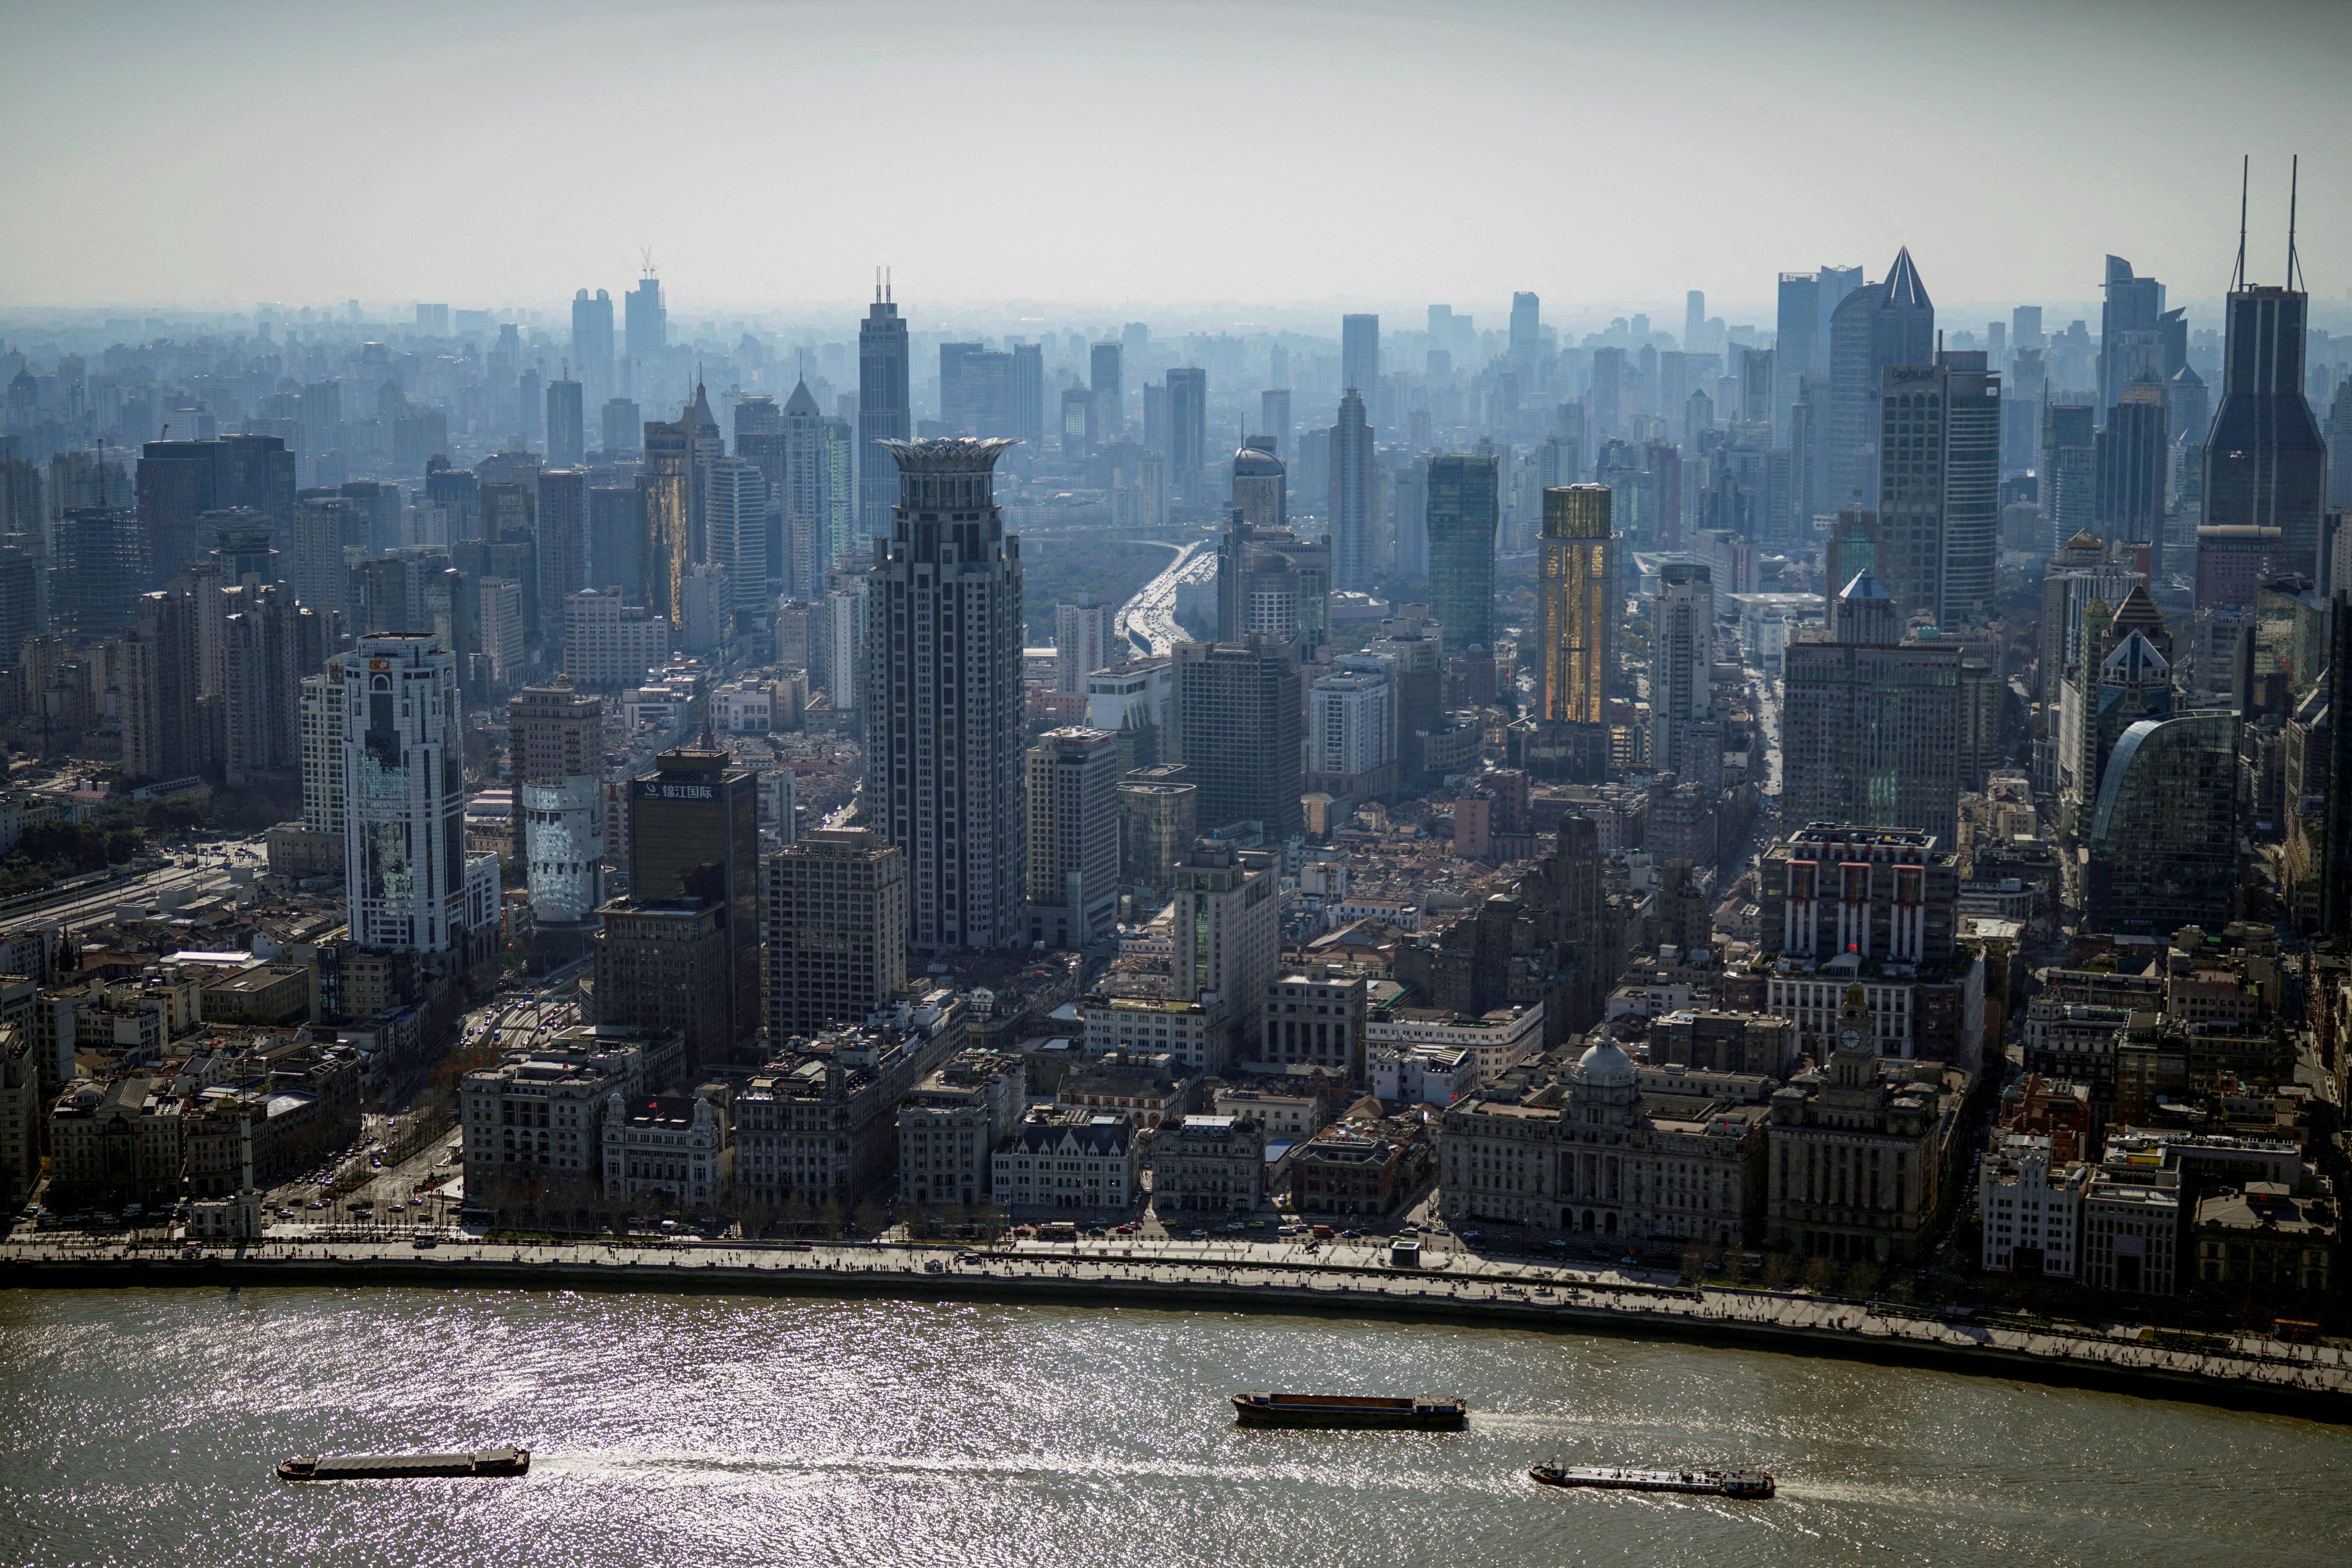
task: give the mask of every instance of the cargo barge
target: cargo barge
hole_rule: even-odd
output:
[[[1438,1400],[1421,1397],[1381,1397],[1282,1393],[1255,1393],[1232,1396],[1240,1425],[1247,1426],[1328,1427],[1427,1430],[1460,1429],[1466,1424],[1466,1404],[1460,1399]]]
[[[1555,1462],[1531,1467],[1528,1473],[1535,1481],[1548,1486],[1711,1495],[1738,1500],[1767,1500],[1774,1496],[1774,1480],[1769,1472],[1755,1470],[1688,1469],[1681,1470],[1565,1467]]]
[[[529,1449],[508,1447],[470,1453],[314,1458],[299,1456],[283,1461],[276,1468],[278,1478],[289,1481],[317,1481],[378,1479],[467,1478],[507,1478],[526,1476],[530,1464]]]

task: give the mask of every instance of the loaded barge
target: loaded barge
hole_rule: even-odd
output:
[[[297,1456],[281,1462],[276,1468],[279,1479],[289,1481],[317,1481],[373,1479],[467,1478],[521,1477],[529,1473],[530,1450],[509,1447],[471,1453],[315,1458]]]
[[[1380,1397],[1281,1393],[1255,1393],[1232,1396],[1240,1425],[1246,1426],[1329,1427],[1429,1430],[1459,1429],[1466,1424],[1466,1404],[1459,1399],[1437,1400],[1422,1397]]]
[[[1531,1467],[1528,1473],[1535,1481],[1548,1486],[1711,1495],[1738,1500],[1766,1500],[1774,1496],[1774,1480],[1769,1472],[1755,1470],[1686,1469],[1679,1470],[1564,1467],[1555,1462]]]

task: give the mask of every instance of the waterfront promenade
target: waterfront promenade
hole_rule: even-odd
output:
[[[1389,1267],[1385,1243],[1327,1243],[1318,1250],[1239,1241],[1016,1242],[975,1246],[709,1242],[688,1239],[509,1243],[446,1234],[433,1246],[350,1235],[216,1246],[193,1260],[177,1249],[47,1235],[0,1244],[0,1279],[26,1287],[374,1284],[562,1289],[892,1295],[1103,1307],[1198,1308],[1448,1319],[1493,1326],[1663,1335],[2088,1386],[2352,1422],[2352,1361],[2341,1351],[2242,1335],[2192,1348],[2156,1342],[2127,1323],[2074,1331],[1973,1321],[1887,1304],[1842,1301],[1799,1292],[1678,1285],[1624,1273],[1450,1251],[1422,1270]]]

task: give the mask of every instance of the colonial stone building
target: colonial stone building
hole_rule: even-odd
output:
[[[1547,1079],[1529,1074],[1449,1109],[1443,1119],[1441,1143],[1443,1211],[1453,1223],[1487,1221],[1572,1234],[1727,1247],[1748,1243],[1761,1217],[1765,1108],[1756,1101],[1772,1082],[1763,1078],[1707,1083],[1701,1093],[1645,1092],[1633,1061],[1606,1035],[1563,1073]]]
[[[1162,1126],[1152,1138],[1150,1155],[1154,1211],[1163,1218],[1205,1213],[1245,1215],[1258,1208],[1263,1197],[1265,1136],[1264,1125],[1250,1117],[1188,1116],[1173,1126]]]
[[[1862,984],[1849,985],[1828,1068],[1809,1070],[1771,1097],[1769,1243],[1775,1247],[1846,1261],[1918,1262],[1927,1258],[1947,1196],[1946,1146],[1956,1138],[1964,1078],[1933,1067],[1883,1062],[1873,1041],[1871,1012]]]

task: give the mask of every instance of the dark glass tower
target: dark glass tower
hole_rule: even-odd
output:
[[[1935,310],[1906,247],[1900,251],[1884,284],[1857,289],[1843,298],[1832,313],[1830,339],[1830,395],[1825,467],[1826,494],[1816,499],[1825,507],[1869,506],[1878,493],[1877,458],[1880,400],[1884,373],[1890,366],[1928,365],[1934,363]]]
[[[859,332],[859,416],[857,469],[858,497],[856,526],[862,537],[889,532],[891,512],[899,494],[898,470],[888,449],[877,443],[907,440],[912,436],[908,331],[885,285],[880,288]]]
[[[1498,514],[1498,459],[1492,455],[1452,454],[1433,456],[1429,461],[1427,515],[1432,583],[1432,610],[1440,624],[1446,651],[1455,654],[1475,645],[1491,648],[1493,637],[1493,587]]]
[[[2221,397],[2205,448],[2203,524],[2274,527],[2281,531],[2281,557],[2289,569],[2325,585],[2326,577],[2321,549],[2326,458],[2325,441],[2304,393],[2308,298],[2301,289],[2242,284],[2226,299],[2225,355]]]
[[[632,780],[630,790],[630,904],[640,909],[668,905],[691,905],[717,910],[731,1047],[754,1037],[760,1022],[759,876],[755,778],[707,742],[658,754],[654,770]]]

